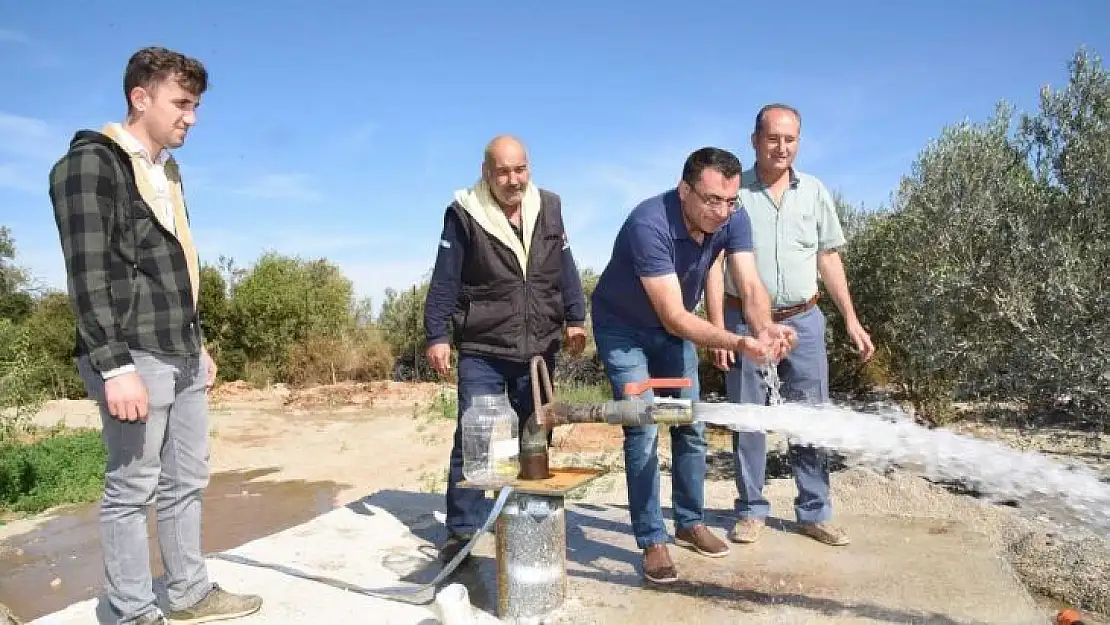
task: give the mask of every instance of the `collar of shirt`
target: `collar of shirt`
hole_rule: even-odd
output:
[[[663,199],[667,220],[670,230],[673,240],[685,240],[694,241],[686,225],[682,211],[681,202],[677,188],[666,193]]]
[[[168,160],[170,155],[169,150],[162,148],[155,158],[151,158],[148,150],[142,143],[121,124],[114,124],[119,131],[122,147],[128,152],[134,155],[138,155],[148,163],[154,165],[164,166]]]
[[[751,176],[747,176],[743,185],[750,190],[759,191],[769,188],[769,185],[763,182],[759,175],[757,166],[751,167]],[[800,180],[796,173],[795,169],[791,166],[789,169],[789,186],[793,189],[797,189]]]

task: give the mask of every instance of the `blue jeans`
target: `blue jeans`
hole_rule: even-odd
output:
[[[132,350],[133,361],[149,395],[147,422],[124,422],[110,415],[106,404],[103,377],[92,368],[86,355],[76,360],[90,397],[98,403],[102,421],[102,436],[108,454],[100,514],[100,527],[108,603],[118,624],[130,624],[142,617],[158,613],[153,590],[148,543],[147,508],[156,508],[156,528],[171,609],[186,609],[202,599],[212,587],[202,551],[201,536],[202,494],[209,481],[208,418],[205,368],[201,356],[170,356]]]
[[[457,389],[458,419],[451,453],[446,498],[446,527],[453,536],[468,538],[473,535],[486,519],[490,509],[490,503],[484,490],[460,488],[456,485],[463,480],[463,463],[461,418],[476,396],[506,393],[510,404],[518,416],[518,423],[523,423],[534,411],[531,387],[530,363],[492,358],[463,353],[458,357],[458,385]],[[545,355],[549,372],[554,371],[554,353]]]
[[[614,399],[624,399],[623,388],[626,383],[645,380],[650,377],[686,377],[692,380],[693,388],[661,391],[659,395],[697,399],[699,393],[696,351],[693,344],[671,335],[662,329],[650,330],[608,326],[595,326],[594,332],[598,353],[611,385]],[[638,547],[643,549],[653,544],[669,542],[661,508],[659,494],[660,475],[657,452],[658,425],[624,427],[624,449],[629,506],[633,530]],[[672,456],[672,500],[675,524],[679,530],[703,522],[703,491],[706,472],[706,444],[703,424],[671,426]],[[649,400],[653,396],[650,390],[642,396]]]
[[[783,400],[818,404],[828,402],[828,366],[825,341],[826,318],[818,306],[781,322],[795,329],[799,338],[798,346],[777,366],[781,384],[780,392]],[[796,520],[800,522],[821,522],[831,518],[828,455],[824,450],[811,446],[789,445],[789,454],[798,494],[794,502]],[[735,503],[735,511],[740,518],[766,518],[771,508],[761,492],[765,481],[766,457],[766,435],[761,432],[736,432],[732,435],[738,497]],[[767,390],[756,370],[757,364],[746,358],[738,358],[725,376],[729,401],[736,403],[767,404]],[[748,329],[740,311],[726,306],[725,321],[727,327],[738,334],[749,334]]]

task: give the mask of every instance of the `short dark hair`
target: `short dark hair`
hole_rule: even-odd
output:
[[[703,171],[707,169],[712,169],[717,171],[723,176],[730,179],[742,173],[742,166],[738,157],[730,151],[714,147],[703,147],[690,154],[686,160],[682,172],[682,180],[692,186],[700,179]]]
[[[208,88],[208,74],[201,62],[178,52],[161,47],[151,46],[140,49],[131,56],[127,64],[124,76],[124,92],[129,112],[131,108],[130,93],[136,87],[152,88],[173,76],[181,87],[195,96],[201,96]]]
[[[802,120],[800,112],[796,108],[784,103],[772,103],[764,106],[759,110],[755,118],[754,133],[758,135],[762,127],[763,120],[766,113],[775,110],[781,110],[790,112],[797,118],[800,130]]]

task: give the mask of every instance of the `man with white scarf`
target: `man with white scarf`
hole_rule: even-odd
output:
[[[451,343],[458,349],[458,418],[464,414],[475,396],[505,393],[522,422],[533,412],[529,363],[535,355],[544,355],[550,370],[564,335],[568,352],[577,356],[585,347],[585,302],[578,272],[564,229],[559,196],[533,184],[526,148],[512,136],[497,136],[486,147],[479,181],[470,189],[458,191],[446,211],[435,265],[425,304],[426,357],[434,370],[443,377],[451,370]],[[449,561],[466,544],[484,520],[487,503],[484,491],[460,488],[463,461],[460,422],[454,436],[446,496],[448,538],[440,551],[442,560]]]

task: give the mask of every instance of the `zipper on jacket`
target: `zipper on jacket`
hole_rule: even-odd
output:
[[[129,182],[134,189],[131,189],[147,211],[148,217],[153,223],[155,228],[161,231],[166,239],[171,241],[184,259],[186,264],[186,273],[188,273],[188,260],[185,256],[185,250],[177,236],[166,228],[154,213],[152,208],[146,201],[138,189],[132,162],[126,161],[132,178]],[[189,321],[191,329],[198,330],[194,326],[199,323],[199,308],[193,298],[191,288],[186,291],[185,297],[190,309],[194,313]],[[138,248],[134,225],[134,218],[132,217],[131,222],[135,259],[134,265],[137,273],[138,257]],[[200,285],[198,283],[197,287],[199,292]]]

